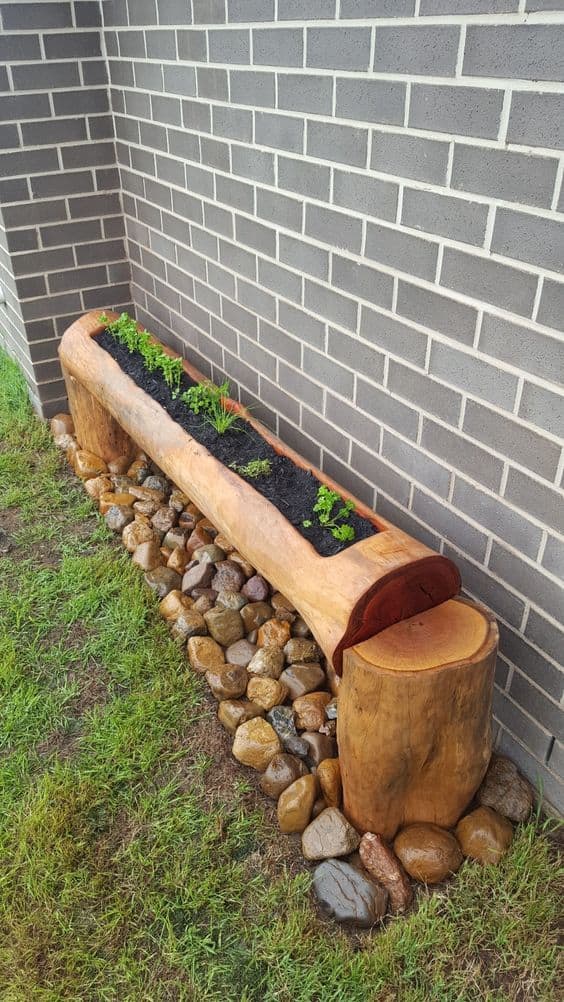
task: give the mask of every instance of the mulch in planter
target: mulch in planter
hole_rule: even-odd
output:
[[[227,467],[232,463],[242,466],[255,459],[269,459],[273,465],[271,475],[251,479],[243,478],[263,496],[268,499],[316,550],[321,556],[330,556],[338,553],[359,541],[375,534],[378,530],[371,522],[353,512],[347,522],[355,529],[355,539],[349,542],[342,542],[334,538],[329,530],[321,527],[312,511],[320,483],[311,473],[296,466],[291,459],[278,454],[260,434],[245,421],[240,422],[240,431],[231,429],[222,436],[199,415],[195,415],[179,398],[174,399],[161,373],[147,371],[142,355],[138,351],[131,352],[106,331],[95,337],[96,342],[113,357],[123,371],[142,389],[160,404],[174,421]],[[180,395],[195,384],[184,372],[181,383]],[[301,523],[308,518],[315,520],[311,527],[305,528]]]

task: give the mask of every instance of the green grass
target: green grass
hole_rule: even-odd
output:
[[[16,544],[0,562],[0,995],[2,1002],[208,1002],[390,1002],[548,1000],[556,998],[555,925],[559,900],[551,838],[537,819],[521,829],[500,868],[465,865],[447,891],[422,897],[415,913],[369,935],[350,936],[318,918],[308,892],[309,874],[291,875],[264,850],[282,840],[260,810],[249,808],[244,774],[224,793],[209,794],[217,764],[193,739],[199,729],[215,727],[200,684],[190,674],[129,557],[113,544],[82,492],[69,479],[43,425],[30,413],[22,380],[15,366],[0,354],[0,518]]]

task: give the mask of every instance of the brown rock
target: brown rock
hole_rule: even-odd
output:
[[[104,519],[108,528],[115,533],[122,533],[125,527],[134,520],[134,515],[133,510],[130,506],[113,505],[108,508],[105,514]]]
[[[189,555],[183,547],[179,546],[172,550],[171,554],[167,561],[167,566],[175,571],[182,576],[184,575],[187,564],[190,560]]]
[[[155,512],[160,508],[165,500],[165,495],[161,492],[145,486],[137,486],[135,484],[129,488],[129,492],[133,494],[137,499],[138,501],[151,502],[156,506]]]
[[[111,474],[125,475],[130,465],[130,461],[128,455],[123,455],[108,462],[108,468]]]
[[[284,661],[282,651],[276,647],[263,647],[256,651],[248,665],[248,670],[249,674],[277,679],[279,678],[283,668]]]
[[[419,882],[430,884],[438,883],[459,869],[463,858],[458,841],[452,833],[434,824],[428,823],[416,823],[405,828],[394,839],[394,850],[409,875]]]
[[[386,913],[388,896],[386,890],[371,879],[367,874],[351,864],[340,859],[327,859],[315,868],[313,879],[313,889],[323,909],[338,922],[355,927],[370,928],[380,921]]]
[[[226,608],[236,609],[239,612],[247,603],[247,599],[239,592],[223,591],[218,593],[217,598],[217,605]]]
[[[110,491],[101,493],[98,500],[99,502],[99,509],[101,514],[105,515],[112,506],[127,507],[132,507],[135,499],[132,495],[125,493],[117,493]]]
[[[205,614],[205,620],[210,634],[216,641],[226,647],[241,639],[244,635],[244,627],[239,612],[235,610],[215,607]]]
[[[273,618],[262,624],[258,630],[258,647],[269,646],[279,647],[282,650],[290,637],[290,627],[288,622],[283,621]]]
[[[207,533],[214,539],[218,532],[216,526],[208,519],[203,516],[199,523],[200,528]]]
[[[206,679],[213,694],[218,701],[229,699],[236,699],[245,694],[247,688],[248,676],[245,668],[237,665],[227,664],[221,669],[217,669],[206,672]]]
[[[156,530],[165,534],[176,525],[178,515],[173,509],[168,506],[161,506],[152,518],[152,524]]]
[[[300,759],[295,756],[281,752],[272,758],[260,781],[261,790],[269,797],[276,800],[281,794],[285,790],[299,778],[308,775],[307,767]]]
[[[192,599],[183,594],[180,590],[176,589],[169,592],[159,604],[159,612],[167,621],[171,622],[177,619],[180,614],[190,609],[194,604]]]
[[[256,647],[245,639],[241,639],[228,646],[226,653],[226,659],[230,664],[243,666],[245,669],[256,652]]]
[[[197,564],[186,571],[182,579],[182,591],[190,593],[196,588],[206,588],[209,586],[213,576],[213,565],[205,564]]]
[[[306,622],[301,617],[297,617],[292,624],[291,629],[292,636],[296,638],[311,638],[311,632]]]
[[[214,607],[215,603],[213,595],[203,594],[194,599],[194,607],[198,611],[204,614]]]
[[[145,573],[145,582],[156,594],[162,600],[170,591],[179,589],[181,581],[180,575],[168,568],[169,567],[159,566]]]
[[[290,698],[293,700],[301,696],[321,688],[326,684],[326,677],[319,663],[302,664],[296,663],[283,671],[280,677],[281,681],[287,686]]]
[[[357,849],[361,838],[358,833],[337,808],[329,807],[310,823],[303,833],[302,838],[302,851],[305,858],[309,860],[319,860],[348,855]]]
[[[170,558],[172,554],[172,551],[166,547],[162,546],[160,548],[161,555],[163,559],[163,560],[166,564]]]
[[[284,652],[286,660],[289,664],[315,662],[319,659],[320,653],[319,649],[315,641],[302,638],[294,637],[287,642],[284,648]]]
[[[157,503],[147,500],[138,500],[134,502],[133,506],[136,516],[142,515],[144,518],[149,519],[155,514],[159,507]]]
[[[513,835],[513,829],[509,820],[487,806],[481,806],[460,820],[456,828],[455,832],[464,856],[474,859],[484,864],[497,864],[506,853],[512,841]]]
[[[122,538],[124,544],[126,548],[130,553],[134,553],[137,548],[141,543],[154,541],[155,537],[152,528],[136,520],[124,527]]]
[[[69,434],[62,434],[53,436],[53,440],[56,447],[65,452],[70,451],[73,455],[79,448],[78,444],[73,436]]]
[[[282,621],[286,621],[291,624],[295,621],[297,614],[294,606],[282,593],[276,592],[271,597],[270,602],[274,610],[275,616],[278,619]]]
[[[293,704],[293,708],[296,714],[295,722],[296,726],[299,730],[318,731],[325,725],[326,721],[325,708],[331,700],[331,695],[326,692],[313,692],[297,698]]]
[[[302,833],[309,823],[318,790],[317,780],[313,775],[308,774],[297,779],[280,794],[277,807],[277,813],[280,830],[284,833]]]
[[[187,550],[191,553],[195,550],[200,548],[213,542],[212,538],[206,530],[201,529],[199,524],[197,523],[190,535],[186,543]]]
[[[226,560],[218,562],[216,572],[211,582],[211,586],[218,592],[239,592],[245,579],[243,573],[240,568],[229,560]]]
[[[220,547],[224,552],[227,556],[234,552],[235,548],[224,534],[218,533],[215,538],[216,545]]]
[[[336,742],[332,737],[317,732],[303,731],[300,738],[305,741],[309,747],[309,751],[307,758],[311,764],[318,766],[325,758],[333,758],[337,755]]]
[[[233,549],[229,555],[229,559],[238,566],[239,566],[246,578],[254,576],[255,570],[249,562],[239,553]]]
[[[197,523],[197,519],[194,514],[187,510],[180,512],[179,514],[178,525],[183,529],[187,530],[190,535],[195,527]]]
[[[218,563],[225,560],[225,553],[221,548],[214,543],[212,543],[193,551],[193,558],[200,563]]]
[[[141,485],[149,474],[149,466],[147,460],[137,459],[128,467],[127,474],[136,484]]]
[[[135,484],[129,477],[112,473],[110,473],[110,480],[111,480],[114,492],[131,494],[135,498],[132,488],[135,489]]]
[[[92,498],[96,500],[104,493],[109,492],[112,486],[110,479],[106,476],[98,476],[84,481],[84,487],[87,494]]]
[[[248,722],[253,719],[262,717],[264,714],[261,708],[246,699],[227,699],[219,702],[218,713],[218,718],[223,727],[231,734],[235,734],[239,726]]]
[[[139,544],[134,552],[132,562],[145,571],[149,571],[154,569],[161,565],[162,560],[158,543],[154,540],[150,540]]]
[[[223,650],[212,637],[193,637],[189,639],[187,650],[190,663],[194,671],[204,673],[210,670],[215,670],[222,667],[225,662]]]
[[[319,764],[317,771],[317,775],[322,793],[328,806],[340,807],[342,800],[342,786],[339,758],[325,758]]]
[[[205,621],[202,615],[193,608],[183,610],[177,617],[173,623],[171,633],[174,640],[180,643],[186,642],[190,637],[199,636],[204,636],[208,633]]]
[[[172,490],[169,500],[169,504],[179,515],[187,505],[191,502],[190,501],[187,495],[176,488]]]
[[[287,689],[278,680],[268,677],[255,676],[250,678],[248,682],[247,693],[248,697],[262,707],[266,711],[270,711],[273,707],[283,703],[287,695]]]
[[[272,618],[273,612],[272,607],[268,604],[264,602],[253,602],[245,605],[241,612],[246,632],[249,633],[254,630],[258,630],[259,627],[268,620]]]
[[[86,480],[97,477],[102,474],[106,474],[108,470],[106,463],[98,456],[85,450],[77,450],[74,457],[74,468],[77,476],[84,480]]]
[[[388,891],[391,910],[395,913],[403,912],[411,903],[413,896],[412,888],[408,878],[399,860],[380,835],[367,832],[361,839],[359,850],[361,860],[366,870]]]
[[[163,540],[163,545],[173,550],[178,547],[185,548],[186,541],[189,535],[187,531],[177,526],[175,526],[167,531]]]
[[[250,602],[259,602],[266,601],[270,593],[270,589],[267,582],[261,575],[255,574],[247,580],[241,590],[243,594],[248,598]],[[233,561],[233,554],[229,560]]]
[[[234,757],[243,764],[262,772],[266,770],[272,758],[282,750],[278,736],[269,723],[260,717],[254,717],[238,727],[236,732],[232,750]],[[222,703],[220,707],[226,705]]]
[[[326,801],[324,797],[319,797],[314,803],[311,816],[313,819],[317,817],[329,806]]]
[[[522,777],[514,763],[506,757],[493,755],[485,778],[477,794],[479,804],[491,808],[512,821],[518,823],[526,821],[531,812],[533,804],[533,793],[531,785]]]
[[[53,416],[50,421],[50,429],[51,433],[54,437],[62,435],[74,435],[75,431],[73,419],[70,414],[61,412]]]

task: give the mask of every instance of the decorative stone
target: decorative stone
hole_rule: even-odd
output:
[[[179,514],[183,511],[184,507],[190,503],[188,496],[184,493],[176,488],[174,488],[171,493],[169,500],[169,505]]]
[[[218,563],[225,560],[225,554],[223,550],[214,543],[212,543],[199,548],[193,552],[193,558],[200,563]]]
[[[404,911],[411,903],[413,896],[412,888],[406,873],[394,852],[389,847],[380,835],[367,832],[362,836],[359,849],[360,858],[365,868],[388,892],[392,912],[397,913]]]
[[[364,873],[350,864],[338,859],[328,859],[315,868],[313,879],[313,889],[323,909],[338,922],[355,927],[370,928],[379,922],[387,912],[387,891],[373,881]]]
[[[247,690],[248,697],[266,710],[271,710],[274,706],[282,704],[287,696],[287,688],[277,680],[267,677],[260,677],[256,676],[249,679]]]
[[[256,646],[258,637],[258,632],[257,630],[253,630],[248,633],[246,638],[249,642]]]
[[[237,665],[228,664],[220,669],[216,669],[206,672],[206,679],[213,694],[218,701],[229,699],[236,699],[245,694],[247,688],[248,676],[245,668]]]
[[[278,735],[285,750],[290,753],[304,758],[308,753],[308,746],[300,737],[297,733],[294,722],[294,716],[292,708],[285,706],[279,705],[272,708],[267,714],[267,719]]]
[[[203,616],[193,608],[182,611],[178,616],[172,625],[171,634],[174,640],[181,643],[186,642],[190,637],[199,636],[205,636],[207,633],[207,627]],[[158,571],[152,571],[153,575]]]
[[[281,752],[272,758],[260,781],[260,787],[263,793],[273,799],[277,800],[281,793],[299,778],[308,775],[307,767],[300,759],[292,755]]]
[[[145,581],[150,588],[155,592],[160,599],[164,598],[170,591],[179,589],[181,581],[180,575],[166,567],[161,566],[149,571],[145,573]]]
[[[133,555],[132,562],[137,565],[142,569],[146,571],[152,570],[161,565],[162,560],[158,543],[154,539],[138,545]]]
[[[126,455],[122,455],[108,462],[108,468],[110,473],[118,475],[125,475],[129,467],[130,463],[129,457]]]
[[[169,549],[161,545],[160,547],[160,551],[163,559],[166,564],[172,555],[172,551]]]
[[[73,419],[70,414],[61,412],[53,416],[50,421],[50,430],[53,437],[64,435],[74,435],[75,431]]]
[[[134,463],[127,469],[127,474],[136,484],[141,485],[149,474],[149,464],[144,460],[134,460]]]
[[[416,823],[405,828],[394,839],[394,850],[409,875],[418,881],[429,884],[438,883],[458,870],[462,862],[462,855],[458,841],[452,833],[434,824],[428,823]]]
[[[216,527],[209,519],[203,517],[199,522],[199,528],[207,533],[214,539],[218,531]]]
[[[338,699],[334,696],[327,705],[325,709],[325,713],[328,720],[337,720],[338,708]]]
[[[167,621],[171,622],[177,619],[180,614],[190,609],[194,604],[192,599],[183,594],[180,590],[176,589],[169,592],[159,604],[159,612]]]
[[[254,630],[258,630],[263,623],[272,618],[273,614],[272,608],[268,603],[262,602],[253,602],[246,605],[241,611],[241,613],[247,634]]]
[[[331,857],[338,857],[348,855],[358,848],[360,841],[360,836],[356,830],[336,807],[329,807],[310,823],[303,833],[302,838],[302,849],[304,857],[309,860],[327,859]]]
[[[274,646],[283,649],[285,645],[290,637],[290,628],[289,623],[273,618],[262,624],[258,630],[258,647],[269,646]]]
[[[143,515],[143,517],[150,519],[155,514],[159,507],[157,503],[149,500],[138,500],[134,503],[133,507],[137,515]]]
[[[300,738],[307,743],[308,749],[306,753],[308,763],[317,766],[326,758],[334,758],[337,752],[336,743],[332,737],[318,732],[303,731]]]
[[[287,643],[284,648],[284,653],[286,660],[289,664],[316,662],[321,654],[315,641],[302,638],[293,637]]]
[[[321,688],[326,684],[326,678],[325,674],[318,663],[305,664],[297,663],[284,670],[280,676],[281,681],[287,686],[290,697],[292,701],[301,696]]]
[[[213,589],[209,588],[194,588],[191,594],[194,599],[197,599],[201,597],[205,597],[211,600],[212,604],[212,608],[215,605],[217,594]]]
[[[196,588],[206,588],[210,585],[213,575],[213,565],[207,564],[197,564],[186,571],[182,579],[182,591],[190,593]]]
[[[243,573],[235,564],[228,560],[218,562],[216,572],[212,580],[211,585],[216,592],[239,592],[245,580]]]
[[[130,553],[134,553],[137,548],[141,543],[153,541],[155,538],[152,528],[136,520],[124,527],[122,538],[125,547]]]
[[[218,533],[215,538],[215,544],[221,548],[227,556],[234,552],[235,548],[224,534]]]
[[[185,548],[185,544],[188,537],[187,531],[176,526],[166,532],[163,541],[163,545],[173,550],[178,547]]]
[[[62,434],[60,435],[54,436],[53,440],[56,447],[66,452],[71,452],[73,455],[79,448],[78,444],[73,436],[68,434]]]
[[[74,468],[77,476],[84,480],[87,480],[109,472],[106,463],[98,456],[88,451],[80,449],[76,451],[74,458]]]
[[[307,826],[310,820],[314,803],[317,795],[317,780],[313,775],[309,774],[296,780],[280,794],[277,807],[277,813],[280,830],[284,833],[302,833]]]
[[[337,729],[337,722],[334,720],[328,720],[320,729],[320,733],[324,734],[332,738],[336,739]]]
[[[269,723],[260,717],[254,717],[238,727],[236,732],[232,750],[234,757],[243,764],[262,772],[264,772],[275,755],[281,752],[281,745],[278,736]],[[226,704],[221,703],[219,709]]]
[[[190,559],[188,554],[184,547],[178,546],[173,549],[171,554],[167,561],[167,566],[183,576],[187,565]]]
[[[249,674],[278,679],[282,671],[284,662],[282,652],[279,648],[273,647],[262,647],[253,656],[248,665]],[[242,616],[243,611],[238,615]]]
[[[297,616],[295,608],[291,602],[280,592],[276,592],[271,597],[270,602],[274,610],[275,616],[278,620],[285,621],[290,624],[294,622]]]
[[[297,698],[293,704],[293,708],[296,715],[296,727],[301,730],[314,731],[318,731],[323,727],[326,722],[325,708],[331,700],[330,694],[326,692],[313,692]]]
[[[178,524],[182,529],[186,529],[190,535],[195,527],[197,523],[197,519],[193,513],[187,510],[184,510],[179,515]]]
[[[157,507],[157,509],[162,506],[166,496],[161,492],[147,487],[146,482],[141,486],[136,486],[134,485],[129,488],[130,492],[140,501],[149,501],[154,503]]]
[[[205,620],[210,634],[216,641],[226,647],[234,643],[242,638],[244,634],[244,627],[239,613],[235,610],[218,608],[216,607],[205,614]]]
[[[215,603],[213,595],[210,595],[205,593],[198,596],[194,601],[194,606],[200,613],[204,614],[214,607]]]
[[[191,553],[203,546],[213,543],[212,537],[205,530],[201,529],[198,522],[190,535],[186,543],[187,550]]]
[[[226,659],[228,663],[246,668],[252,659],[257,650],[255,646],[245,639],[240,639],[228,646],[226,653]]]
[[[317,775],[322,793],[328,806],[340,807],[342,800],[342,786],[339,759],[335,757],[331,758],[327,757],[321,761],[317,769]]]
[[[104,517],[107,527],[112,531],[116,533],[121,533],[128,524],[134,521],[134,515],[132,507],[117,505],[112,505],[107,511]]]
[[[306,622],[301,617],[297,617],[292,624],[291,629],[292,636],[298,638],[311,638],[311,632]]]
[[[100,514],[105,515],[112,506],[125,507],[132,508],[135,498],[131,495],[127,493],[117,493],[111,491],[107,492],[104,492],[98,497]]]
[[[533,793],[531,785],[522,777],[514,763],[506,757],[493,755],[485,778],[477,794],[478,803],[484,806],[492,808],[500,814],[514,822],[519,823],[526,821],[531,812],[533,804]]]
[[[250,578],[255,574],[255,570],[251,564],[239,553],[235,550],[233,550],[229,555],[229,559],[238,566],[243,572],[246,578]]]
[[[163,475],[149,475],[144,482],[143,486],[148,489],[158,491],[165,495],[170,494],[171,486],[167,478]]]
[[[178,514],[171,508],[167,506],[163,506],[158,509],[152,519],[152,524],[156,530],[165,534],[176,525]]]
[[[455,832],[464,856],[470,857],[484,864],[497,864],[506,853],[512,841],[513,835],[513,829],[510,821],[489,807],[481,806],[461,819],[456,827]]]
[[[328,806],[328,805],[323,797],[319,797],[315,802],[313,806],[312,813],[312,819],[318,817]]]
[[[187,652],[190,663],[194,671],[201,673],[221,668],[225,663],[223,650],[212,637],[193,637],[188,640]]]
[[[104,493],[109,492],[112,486],[111,480],[106,476],[101,475],[84,481],[84,487],[87,494],[92,498],[96,500]]]
[[[248,598],[250,602],[257,602],[266,601],[269,595],[270,591],[269,585],[261,575],[255,574],[247,580],[241,590],[244,595]],[[230,559],[233,560],[233,554]]]
[[[217,605],[226,608],[230,608],[239,611],[247,604],[247,600],[240,592],[226,591],[220,591],[217,596]]]
[[[127,476],[111,473],[110,475],[110,479],[112,483],[114,492],[131,494],[135,499],[136,495],[134,493],[135,485],[133,481]]]

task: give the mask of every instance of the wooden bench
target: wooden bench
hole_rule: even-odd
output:
[[[328,660],[332,687],[339,692],[338,735],[346,812],[358,827],[391,836],[400,824],[413,820],[453,825],[482,780],[491,752],[491,705],[497,638],[496,623],[487,611],[457,598],[461,580],[456,566],[352,498],[359,514],[370,519],[380,531],[334,556],[324,557],[252,486],[212,456],[122,371],[117,362],[92,339],[103,329],[96,311],[79,318],[64,334],[59,351],[78,443],[108,462],[143,449],[267,580],[290,598],[307,623]],[[273,447],[347,498],[352,496],[286,446],[238,404],[233,404]],[[204,377],[186,361],[186,373],[197,382]]]

